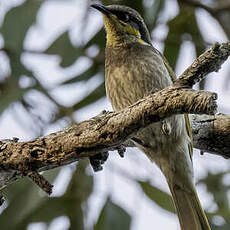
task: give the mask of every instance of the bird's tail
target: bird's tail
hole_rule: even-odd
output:
[[[181,228],[181,230],[211,230],[206,216],[202,208],[197,194],[195,188],[191,191],[186,191],[177,185],[172,183],[169,183],[169,187],[171,191],[178,216]]]

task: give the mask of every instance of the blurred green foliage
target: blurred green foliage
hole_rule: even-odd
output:
[[[9,62],[9,74],[5,76],[0,72],[0,116],[12,106],[15,110],[23,108],[27,116],[36,117],[43,102],[38,100],[31,100],[29,92],[37,92],[54,105],[53,115],[49,117],[48,121],[39,123],[41,132],[46,126],[66,117],[74,118],[72,114],[106,96],[103,79],[104,75],[104,56],[105,34],[102,28],[86,42],[79,45],[73,44],[70,38],[71,25],[51,43],[47,50],[36,51],[37,55],[56,55],[60,57],[60,68],[70,67],[82,57],[90,59],[91,63],[87,69],[73,77],[59,83],[56,87],[84,83],[88,84],[91,79],[98,79],[101,83],[76,103],[70,106],[60,104],[52,95],[48,87],[41,84],[37,75],[29,66],[25,66],[22,55],[34,52],[25,48],[24,42],[29,30],[36,24],[37,15],[45,1],[35,0],[26,0],[18,6],[9,9],[4,18],[0,30],[4,43],[0,52]],[[93,229],[97,230],[106,229],[130,229],[131,215],[121,207],[114,203],[108,198],[103,207],[94,226],[89,227],[85,221],[88,208],[87,203],[89,198],[93,193],[94,177],[87,174],[87,161],[81,161],[73,171],[71,179],[64,194],[58,197],[47,197],[40,193],[39,189],[26,179],[21,180],[7,188],[4,192],[7,198],[7,204],[0,216],[0,230],[26,229],[31,222],[43,222],[48,230],[53,219],[62,216],[68,217],[70,224],[69,229]],[[142,14],[154,38],[156,25],[162,24],[168,28],[168,32],[161,42],[164,46],[164,54],[174,69],[178,63],[178,59],[182,45],[188,40],[192,43],[198,56],[210,45],[203,36],[200,29],[196,13],[198,6],[189,0],[184,1],[156,0],[148,1],[144,0],[134,1],[123,0],[117,1],[103,0],[103,4],[119,3],[133,7]],[[218,174],[209,174],[199,182],[207,187],[207,191],[213,196],[213,201],[216,207],[214,211],[207,210],[210,221],[215,230],[225,230],[230,229],[230,208],[228,196],[230,186],[223,182],[223,178],[229,175],[229,171],[224,171]],[[144,195],[157,205],[168,212],[175,213],[171,198],[168,194],[146,181],[134,180],[142,189]],[[228,38],[230,37],[230,12],[220,5],[225,1],[212,0],[209,7],[200,7],[207,11],[220,25]],[[164,21],[162,17],[167,1],[177,6],[178,11],[175,16]],[[45,173],[51,181],[55,179],[59,173],[60,169],[56,169]],[[88,54],[88,50],[93,47],[99,50],[93,57]],[[19,83],[25,76],[30,80],[27,86],[23,86]],[[83,19],[88,23],[87,18],[91,12],[86,7]],[[205,88],[205,82],[201,82],[200,88]],[[28,126],[29,120],[24,123]],[[221,221],[215,221],[218,217]]]
[[[94,230],[115,230],[126,229],[130,229],[131,218],[129,214],[124,210],[120,207],[113,203],[108,199],[105,203],[104,207],[103,207],[97,222],[94,227]]]

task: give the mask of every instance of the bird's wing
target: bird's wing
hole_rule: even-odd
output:
[[[191,159],[192,159],[193,149],[193,140],[192,131],[189,118],[188,114],[184,114],[185,121],[186,127],[186,128],[188,135],[189,136],[191,141],[189,145],[189,151]],[[169,74],[173,82],[175,82],[176,78],[176,76],[173,70],[169,64],[166,58],[159,52],[159,53],[161,56],[163,60],[165,66],[168,71]]]

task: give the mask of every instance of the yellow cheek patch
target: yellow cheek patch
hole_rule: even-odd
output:
[[[140,32],[130,25],[126,23],[125,24],[124,22],[125,26],[124,28],[127,34],[133,35],[139,38],[141,37]]]
[[[104,24],[107,34],[108,34],[112,33],[115,28],[114,27],[112,23],[111,24],[111,19],[107,17],[107,16],[103,14],[103,18]]]
[[[132,35],[136,37],[139,43],[144,44],[146,43],[141,39],[141,37],[140,32],[136,29],[127,23],[124,22],[118,19],[116,15],[108,15],[110,16],[103,15],[103,18],[104,24],[107,34],[106,39],[107,37],[107,45],[114,46],[119,43],[122,39],[122,34]]]
[[[149,44],[145,42],[145,41],[141,39],[141,36],[139,31],[132,27],[128,24],[126,24],[126,25],[125,29],[126,27],[126,31],[128,34],[135,35],[133,36],[137,37],[137,42],[143,45],[149,45]]]
[[[143,40],[140,38],[136,41],[139,41],[137,42],[143,45],[148,45],[148,43],[147,43]]]
[[[106,31],[106,35],[107,45],[114,46],[117,42],[118,44],[119,36],[117,34],[116,24],[117,18],[115,15],[110,15],[110,17],[109,17],[105,15],[103,15],[104,26],[105,26]]]

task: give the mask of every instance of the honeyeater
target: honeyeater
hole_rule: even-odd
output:
[[[156,49],[152,46],[150,36],[144,21],[138,12],[133,9],[126,6],[116,5],[104,6],[100,4],[93,4],[92,7],[100,11],[103,15],[104,24],[106,32],[105,67],[105,83],[107,96],[111,103],[115,111],[119,111],[133,104],[137,101],[151,93],[158,91],[172,84],[175,79],[175,75],[163,55]],[[148,157],[152,161],[156,163],[163,173],[168,183],[178,215],[180,224],[182,230],[210,230],[210,227],[197,195],[193,179],[192,150],[191,130],[187,115],[174,115],[161,122],[152,124],[138,132],[132,140],[138,148],[142,150]]]

